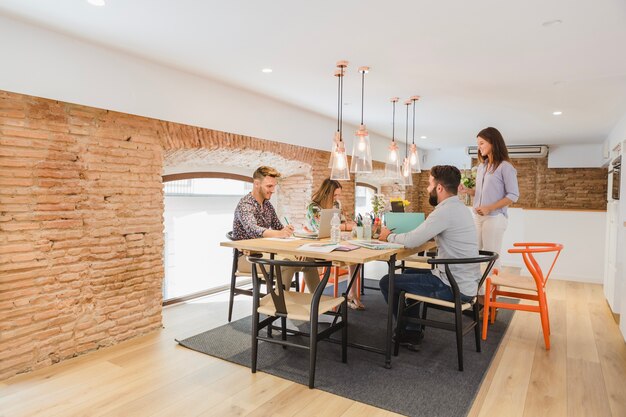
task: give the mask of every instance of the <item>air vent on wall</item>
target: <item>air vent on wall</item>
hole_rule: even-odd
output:
[[[507,147],[508,153],[511,158],[540,158],[548,156],[548,145],[512,145]],[[477,157],[477,146],[471,146],[467,148],[467,154],[472,157]]]

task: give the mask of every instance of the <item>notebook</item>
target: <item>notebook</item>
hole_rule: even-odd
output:
[[[315,233],[315,232],[302,231],[302,230],[294,232],[294,236],[299,237],[317,239],[322,239],[330,237],[331,221],[335,213],[340,214],[340,209],[323,209],[320,211],[319,232]]]
[[[387,229],[393,230],[393,233],[406,233],[411,231],[417,228],[425,219],[424,213],[385,213],[384,218]]]

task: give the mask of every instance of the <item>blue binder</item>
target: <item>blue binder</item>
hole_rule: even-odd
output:
[[[397,213],[389,212],[384,215],[385,223],[387,228],[391,229],[395,229],[392,233],[406,233],[413,230],[419,226],[425,219],[424,213]]]

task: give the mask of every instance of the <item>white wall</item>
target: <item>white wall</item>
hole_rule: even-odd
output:
[[[471,168],[471,158],[467,154],[465,146],[460,148],[430,149],[425,151],[423,157],[422,169],[430,169],[436,165],[453,165],[460,169],[467,169]],[[470,142],[468,146],[472,145]]]
[[[548,159],[548,168],[594,168],[601,167],[605,161],[603,157],[603,144],[580,144],[578,145],[550,145]]]
[[[336,120],[294,106],[212,80],[163,66],[153,62],[78,40],[58,33],[0,16],[0,55],[4,58],[0,67],[0,89],[8,91],[85,105],[169,121],[299,145],[329,151],[336,127]],[[373,158],[384,161],[389,140],[373,133],[371,138]],[[343,124],[347,151],[351,152],[353,134],[357,127]]]
[[[515,208],[509,210],[509,223],[503,239],[503,249],[513,247],[513,242],[554,242],[563,244],[564,248],[554,267],[551,278],[564,279],[581,282],[602,283],[604,276],[604,257],[606,212],[567,211],[551,210],[528,210]],[[501,263],[505,266],[513,266],[524,267],[521,255],[517,254],[510,254],[503,250]],[[542,255],[536,257],[545,273],[549,270],[548,256]]]

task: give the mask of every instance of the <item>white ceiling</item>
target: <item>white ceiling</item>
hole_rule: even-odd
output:
[[[95,7],[82,0],[2,0],[0,13],[173,67],[268,96],[332,118],[336,117],[336,79],[332,76],[336,60],[347,59],[350,63],[345,81],[344,118],[358,125],[360,106],[360,80],[357,68],[364,65],[372,67],[365,84],[365,122],[370,130],[391,137],[391,96],[421,95],[416,114],[416,141],[420,147],[465,146],[474,142],[477,131],[490,125],[500,128],[509,144],[600,143],[626,111],[626,2],[619,0],[533,0],[512,2],[499,0],[448,1],[416,0],[319,0],[306,3],[292,0],[106,0],[106,7]],[[404,138],[404,107],[399,105],[395,135]],[[273,68],[271,75],[260,72],[265,67]],[[558,18],[562,24],[542,25]],[[562,116],[552,116],[554,110],[563,111]]]

